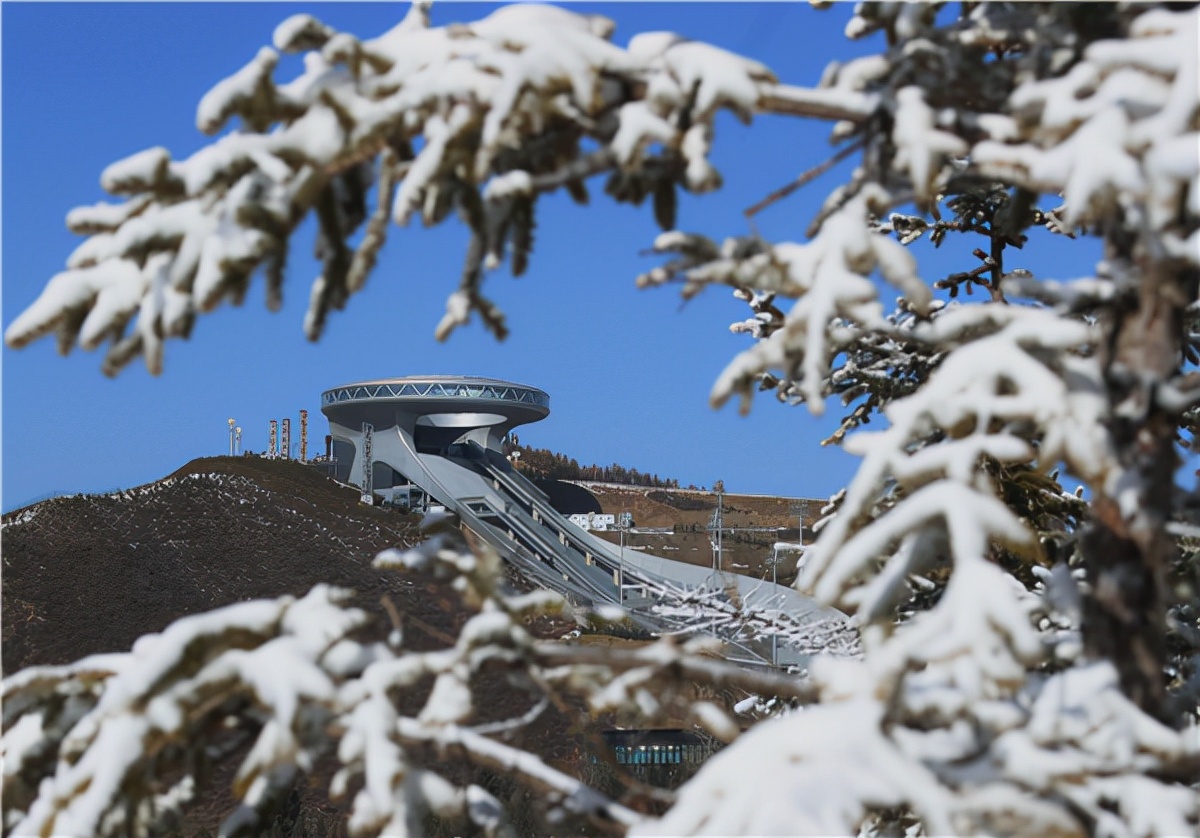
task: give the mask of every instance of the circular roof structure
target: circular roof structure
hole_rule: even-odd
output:
[[[542,390],[529,386],[486,377],[445,375],[425,375],[360,382],[333,388],[322,393],[321,410],[332,420],[351,427],[365,421],[379,425],[401,414],[417,417],[417,424],[441,426],[481,426],[502,424],[515,425],[540,420],[549,414],[549,396]]]

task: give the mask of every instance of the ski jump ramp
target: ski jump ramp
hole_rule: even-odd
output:
[[[783,612],[799,623],[844,622],[845,616],[787,587],[617,547],[582,529],[556,511],[544,493],[510,465],[501,450],[502,439],[514,428],[549,415],[549,396],[537,388],[493,379],[468,376],[418,376],[350,384],[323,392],[321,409],[329,421],[339,479],[364,486],[368,444],[375,491],[411,484],[458,516],[460,520],[536,583],[559,592],[579,605],[621,604],[634,622],[653,632],[709,631],[700,615],[693,621],[665,617],[654,610],[673,591],[711,590],[720,600],[754,610]],[[754,665],[805,666],[809,655],[785,642],[740,640],[733,628],[714,630],[727,645],[728,658]]]

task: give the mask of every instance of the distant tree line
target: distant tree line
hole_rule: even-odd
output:
[[[679,488],[679,480],[671,478],[662,478],[657,475],[616,464],[601,466],[596,464],[581,466],[577,460],[547,449],[529,447],[521,444],[517,435],[511,434],[504,439],[503,451],[516,466],[525,473],[549,479],[591,481],[661,488]]]

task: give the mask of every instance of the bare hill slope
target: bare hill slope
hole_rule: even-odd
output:
[[[717,495],[705,490],[661,488],[588,482],[582,484],[598,501],[604,512],[616,515],[629,511],[638,529],[653,528],[670,529],[672,534],[630,533],[624,538],[627,546],[708,568],[713,562],[713,551],[707,527],[717,506]],[[724,494],[723,499],[723,569],[759,578],[771,579],[773,571],[769,563],[775,542],[799,542],[798,515],[803,514],[805,543],[813,538],[812,528],[825,501],[760,495]],[[780,583],[789,584],[795,579],[797,554],[789,553],[774,571]],[[608,541],[618,542],[617,533],[598,533]]]
[[[356,492],[295,461],[218,457],[195,460],[159,482],[113,494],[54,498],[3,516],[3,665],[6,673],[27,665],[63,663],[94,652],[126,649],[142,633],[160,630],[177,617],[245,599],[303,593],[322,580],[358,590],[364,606],[376,606],[385,592],[402,607],[449,629],[447,617],[437,613],[436,597],[417,596],[410,580],[373,570],[370,559],[382,548],[414,542],[416,518],[360,505]]]

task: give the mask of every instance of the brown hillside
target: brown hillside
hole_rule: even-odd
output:
[[[670,536],[633,532],[626,536],[626,544],[657,555],[702,566],[712,566],[713,552],[706,528],[717,505],[716,494],[700,490],[656,488],[596,483],[583,483],[602,505],[603,512],[616,515],[625,511],[632,512],[636,528],[670,528]],[[770,578],[768,561],[776,541],[798,542],[797,514],[791,510],[794,504],[805,499],[758,495],[724,494],[723,499],[723,524],[735,530],[723,535],[723,569],[760,578]],[[809,499],[804,517],[804,540],[809,543],[813,536],[811,530],[825,501]],[[777,570],[779,583],[789,584],[795,577],[795,557],[793,553]],[[617,533],[599,533],[616,544]]]
[[[632,511],[638,527],[670,527],[676,524],[707,524],[717,505],[716,494],[700,490],[653,488],[594,483],[584,483],[600,502],[606,513]],[[792,504],[805,499],[760,495],[726,494],[723,498],[723,514],[727,527],[780,527],[790,530],[790,538],[796,537],[797,514],[791,511]],[[805,527],[811,527],[825,501],[810,499],[804,521]]]
[[[112,494],[55,498],[3,516],[3,665],[6,673],[27,665],[64,663],[90,653],[126,649],[140,634],[160,630],[177,617],[246,599],[303,593],[321,580],[356,589],[365,605],[376,605],[386,592],[401,606],[446,626],[430,597],[417,594],[410,580],[376,571],[369,563],[378,550],[416,541],[415,519],[359,504],[358,493],[297,462],[267,459],[216,457],[193,461],[160,482]]]

